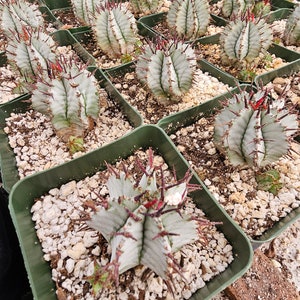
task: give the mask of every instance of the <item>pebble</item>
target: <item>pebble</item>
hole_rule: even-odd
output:
[[[85,243],[80,242],[80,243],[75,244],[72,248],[67,250],[68,256],[73,259],[76,260],[77,260],[86,252],[86,248],[84,244]]]

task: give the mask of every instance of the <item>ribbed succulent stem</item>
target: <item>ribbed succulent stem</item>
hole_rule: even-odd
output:
[[[91,25],[94,23],[96,8],[101,5],[105,3],[105,0],[71,0],[73,11],[75,15],[80,21],[83,25]]]
[[[99,102],[99,97],[97,85],[97,81],[92,74],[86,71],[84,67],[74,60],[69,60],[62,56],[58,58],[56,62],[49,64],[48,77],[40,77],[37,83],[36,88],[32,94],[32,105],[34,109],[49,116],[56,131],[58,136],[61,137],[64,142],[79,146],[81,139],[85,136],[85,132],[89,130],[93,127],[94,123],[98,116],[100,107]]]
[[[55,43],[53,39],[48,35],[41,30],[23,26],[21,32],[15,32],[14,36],[9,38],[7,44],[6,53],[9,63],[13,65],[20,73],[27,83],[26,89],[31,89],[30,83],[34,83],[37,76],[47,76],[49,62],[54,62],[56,56],[54,52]]]
[[[91,214],[91,219],[86,223],[91,227],[101,233],[110,245],[111,249],[111,256],[110,263],[102,268],[97,276],[93,276],[88,279],[95,284],[95,277],[99,278],[101,285],[109,283],[103,279],[111,278],[118,284],[118,276],[126,271],[139,265],[143,265],[148,267],[165,280],[169,281],[170,270],[179,272],[180,267],[175,265],[173,259],[173,253],[179,250],[185,245],[198,240],[200,233],[200,220],[185,213],[182,207],[185,202],[188,191],[199,189],[198,185],[190,184],[191,175],[189,171],[181,180],[168,179],[165,174],[169,172],[160,165],[154,165],[153,152],[149,149],[149,157],[147,165],[143,166],[141,162],[137,161],[137,166],[142,173],[137,179],[136,174],[130,174],[127,168],[123,166],[124,171],[120,171],[108,165],[110,176],[107,183],[109,198],[102,199],[102,206],[97,207],[96,211]],[[212,224],[208,221],[201,219],[203,227]]]
[[[142,54],[138,58],[136,66],[136,74],[140,81],[146,85],[160,103],[167,104],[180,101],[182,97],[191,87],[196,64],[196,60],[193,48],[188,44],[172,40],[167,41],[162,40],[155,42],[150,42],[145,48]]]
[[[215,119],[214,143],[219,150],[227,156],[231,164],[236,165],[248,165],[258,168],[266,166],[277,160],[288,153],[290,146],[291,137],[298,132],[298,115],[286,109],[285,99],[281,98],[273,100],[266,89],[260,88],[257,92],[251,91],[252,92],[243,91],[229,99],[228,102]]]
[[[11,37],[16,33],[22,34],[22,29],[24,26],[29,27],[34,29],[38,29],[44,25],[44,20],[42,14],[39,10],[37,5],[23,0],[16,1],[12,0],[0,0],[0,4],[1,6],[0,10],[1,16],[0,15],[1,23],[1,28],[6,36],[7,38]]]
[[[180,38],[187,40],[195,39],[204,35],[205,34],[210,20],[209,5],[207,0],[185,0],[181,1],[177,0],[174,0],[171,5],[167,14],[167,18],[168,26],[174,33],[176,35]]]
[[[285,44],[288,45],[292,45],[299,46],[300,44],[300,5],[297,5],[296,7],[289,17],[286,23],[285,31],[284,32],[284,36]]]
[[[220,44],[224,52],[224,56],[228,59],[232,61],[239,61],[252,62],[268,49],[272,42],[273,38],[272,31],[269,24],[268,24],[262,19],[256,19],[253,14],[248,11],[245,15],[238,19],[233,20],[227,25],[223,31],[220,36]]]
[[[137,15],[142,14],[150,14],[158,12],[159,7],[163,4],[163,1],[161,0],[130,0],[129,2],[131,6],[132,12]]]
[[[136,21],[133,14],[121,3],[110,2],[106,2],[105,4],[100,6],[96,13],[95,20],[95,25],[92,27],[94,31],[98,46],[104,52],[111,58],[120,58],[124,55],[130,55],[134,53],[137,44],[139,40],[138,36],[137,31]]]
[[[221,11],[222,9],[222,15],[227,18],[240,16],[241,15],[245,12],[247,8],[253,4],[254,4],[254,1],[252,0],[223,0],[223,5]]]

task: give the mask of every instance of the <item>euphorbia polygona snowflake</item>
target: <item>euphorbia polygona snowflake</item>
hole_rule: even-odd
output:
[[[167,40],[159,39],[154,42],[150,42],[143,50],[142,54],[138,57],[136,67],[136,73],[139,80],[149,88],[158,102],[162,104],[169,104],[173,102],[179,102],[183,96],[191,87],[196,66],[196,57],[192,46],[176,40]]]
[[[100,270],[102,276],[98,274],[97,278],[110,278],[118,282],[118,275],[138,265],[144,265],[148,267],[165,280],[169,279],[171,270],[179,272],[179,267],[175,264],[172,253],[177,251],[186,244],[192,243],[199,239],[201,235],[200,226],[211,224],[208,220],[198,219],[185,213],[182,207],[185,202],[188,191],[199,189],[198,185],[190,184],[191,175],[190,171],[179,181],[174,180],[168,183],[162,165],[154,167],[152,150],[148,149],[149,157],[147,166],[143,166],[141,162],[137,161],[138,167],[142,172],[142,176],[139,180],[132,176],[124,166],[124,171],[118,171],[109,166],[110,176],[107,183],[109,198],[91,215],[91,219],[87,221],[88,225],[101,233],[111,246],[111,262]],[[95,276],[89,281],[94,283]]]
[[[32,107],[37,111],[49,116],[58,136],[68,144],[71,152],[75,152],[82,149],[83,138],[88,131],[92,129],[100,111],[100,105],[97,79],[91,73],[87,71],[85,66],[79,63],[73,58],[68,58],[60,55],[54,63],[48,61],[48,76],[42,76],[37,79],[36,87],[32,93]]]
[[[224,58],[233,61],[244,61],[248,63],[252,62],[262,53],[268,49],[272,43],[273,37],[271,28],[269,24],[267,24],[265,20],[261,18],[255,18],[254,14],[249,10],[247,10],[246,13],[230,22],[228,24],[224,29],[220,36],[220,44],[224,52]]]
[[[270,164],[289,152],[291,139],[298,131],[298,114],[290,111],[286,106],[286,102],[283,96],[274,101],[269,94],[269,91],[265,88],[259,88],[258,91],[242,91],[238,94],[236,94],[226,103],[224,108],[217,115],[215,121],[214,142],[217,148],[222,152],[226,154],[231,164],[236,165],[246,165],[245,164],[259,168]]]
[[[126,55],[132,55],[136,49],[139,39],[137,31],[137,25],[135,17],[124,4],[125,3],[111,1],[113,2],[106,1],[105,3],[98,6],[95,12],[95,21],[92,27],[99,48],[111,58],[120,58]]]

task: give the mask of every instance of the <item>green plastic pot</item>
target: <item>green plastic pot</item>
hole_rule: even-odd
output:
[[[20,179],[18,173],[15,156],[13,151],[8,142],[8,137],[4,131],[5,123],[5,119],[10,116],[11,113],[23,113],[30,109],[30,94],[25,94],[11,101],[4,104],[0,107],[0,162],[3,187],[8,193],[15,183]],[[138,112],[131,107],[123,98],[118,91],[114,88],[110,82],[101,70],[92,68],[91,71],[95,72],[95,75],[99,82],[100,86],[106,89],[110,96],[119,107],[126,118],[133,127],[139,127],[142,123],[142,119]]]
[[[272,44],[267,51],[271,54],[274,54],[276,57],[281,58],[287,62],[287,63],[291,63],[299,59],[300,59],[300,53],[295,51],[290,50],[283,46],[277,45],[279,44],[272,43]],[[195,41],[195,43],[204,44],[219,44],[220,33],[215,35],[201,38]],[[247,82],[239,80],[240,84],[249,84],[252,82]],[[215,68],[221,69],[221,67],[217,67]]]
[[[53,39],[61,46],[71,46],[72,48],[75,52],[82,60],[86,65],[94,65],[95,60],[87,51],[71,32],[68,30],[58,30],[52,34]]]
[[[57,9],[66,8],[70,7],[70,1],[68,0],[40,0],[41,3],[47,6],[50,10]]]
[[[300,59],[297,60],[289,64],[272,71],[268,72],[258,76],[255,78],[255,82],[256,86],[266,85],[267,84],[277,77],[291,76],[292,74],[300,71]]]
[[[214,112],[222,107],[222,103],[227,99],[232,97],[233,94],[237,94],[241,89],[245,89],[249,91],[252,89],[251,85],[241,85],[227,93],[215,98],[196,107],[180,112],[162,120],[158,125],[169,135],[170,135],[178,130],[183,127],[186,127],[194,123],[201,118],[207,116],[211,116]],[[268,242],[272,240],[285,230],[288,226],[295,222],[300,216],[300,206],[291,212],[285,217],[281,219],[273,225],[273,227],[264,232],[260,237],[254,238],[248,237],[250,240],[254,248],[256,248],[263,243]],[[299,136],[295,139],[300,142]]]
[[[275,8],[288,8],[292,9],[295,8],[296,4],[291,1],[285,0],[271,0],[271,5]]]
[[[9,207],[19,240],[34,299],[39,300],[47,300],[56,299],[55,292],[55,286],[51,279],[51,273],[49,265],[43,258],[43,253],[35,231],[30,211],[35,199],[50,190],[72,180],[80,180],[106,168],[106,162],[112,164],[121,158],[126,158],[139,148],[147,149],[150,147],[160,153],[171,168],[175,168],[178,178],[182,177],[188,169],[188,164],[183,158],[174,145],[163,131],[154,125],[146,125],[136,129],[129,135],[84,156],[49,170],[28,177],[18,182],[13,188],[9,197]],[[190,182],[201,184],[203,189],[192,194],[193,199],[211,221],[221,221],[223,225],[218,225],[218,229],[222,232],[232,245],[234,254],[234,260],[224,272],[215,277],[193,295],[190,299],[209,299],[229,285],[245,273],[251,264],[253,255],[251,244],[244,234],[211,196],[204,185],[194,176]]]
[[[203,60],[198,61],[198,68],[205,72],[209,73],[209,75],[216,78],[221,82],[228,85],[230,88],[234,88],[238,85],[238,81],[232,76],[228,74],[217,68],[213,65],[207,61],[203,59]],[[105,73],[109,79],[112,78],[120,77],[122,78],[125,74],[129,72],[133,72],[135,69],[135,64],[132,62],[125,65],[105,70]],[[164,117],[155,124],[159,125],[162,123],[164,123],[164,119],[169,117]]]
[[[271,24],[272,23],[275,21],[285,19],[291,14],[292,10],[288,8],[279,8],[265,15],[265,19],[267,22]]]
[[[154,26],[159,24],[166,20],[167,13],[166,12],[162,12],[160,13],[152,14],[147,16],[141,17],[138,21],[138,27],[142,35],[153,37],[158,36],[165,38],[165,36],[161,33],[152,28],[154,27]],[[227,22],[226,20],[213,14],[211,14],[211,22],[217,26],[224,26],[228,23]]]

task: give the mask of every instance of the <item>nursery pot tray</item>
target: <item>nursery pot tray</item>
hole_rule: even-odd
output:
[[[211,100],[204,103],[196,107],[191,108],[168,117],[160,121],[159,126],[169,135],[174,133],[182,127],[186,127],[194,123],[201,118],[212,115],[214,112],[222,107],[222,103],[227,99],[231,98],[233,94],[239,93],[241,89],[251,90],[253,88],[249,85],[243,84],[227,93],[220,96],[216,97]],[[296,221],[300,216],[300,206],[289,213],[274,224],[270,229],[266,230],[263,234],[258,237],[254,238],[249,238],[254,248],[255,248],[261,244],[270,241],[276,237],[281,233],[290,225]],[[299,142],[299,136],[294,139]],[[267,79],[261,79],[264,81]]]
[[[20,179],[17,168],[15,155],[12,149],[9,144],[7,135],[4,131],[5,126],[6,122],[5,119],[9,117],[13,113],[24,113],[30,109],[30,95],[28,94],[15,98],[15,99],[0,106],[0,161],[2,180],[4,189],[9,192],[14,184]],[[101,70],[93,68],[87,68],[91,71],[94,71],[95,76],[99,82],[100,86],[106,90],[110,96],[117,104],[122,112],[127,118],[129,122],[133,127],[137,127],[142,124],[142,120],[140,115],[127,103],[116,89],[112,85],[106,77]]]
[[[171,168],[175,168],[178,178],[182,177],[186,172],[189,166],[163,131],[155,125],[146,125],[136,129],[127,136],[77,159],[53,168],[25,178],[18,182],[11,191],[9,199],[9,207],[19,240],[33,294],[36,300],[47,300],[56,299],[54,284],[51,279],[50,265],[43,259],[43,253],[33,225],[30,210],[35,198],[41,196],[51,189],[73,180],[80,180],[106,168],[106,162],[112,164],[121,158],[126,158],[140,148],[146,149],[150,147],[159,153]],[[190,183],[202,184],[202,189],[192,193],[193,199],[211,221],[221,221],[223,225],[218,225],[219,231],[223,232],[226,238],[233,247],[234,260],[224,271],[215,277],[193,295],[190,299],[209,299],[244,274],[250,266],[253,254],[251,244],[244,234],[211,196],[207,189],[194,175]]]

